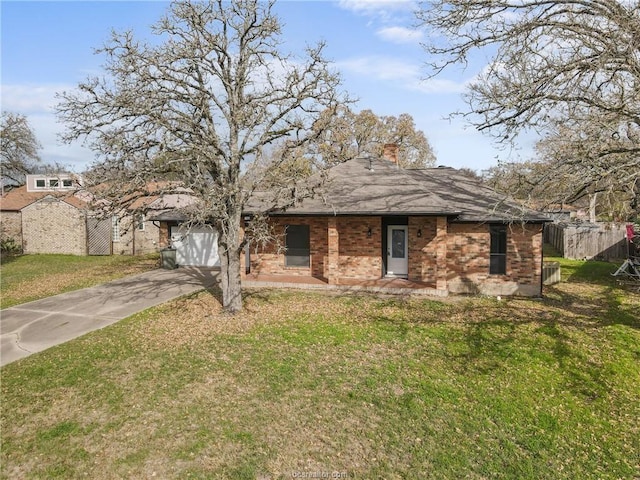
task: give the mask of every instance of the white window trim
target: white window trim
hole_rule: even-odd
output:
[[[64,175],[56,176],[29,174],[27,176],[27,191],[58,191],[67,190],[69,191],[75,189],[79,184],[78,180],[71,176]],[[42,182],[44,185],[38,185],[38,182]]]
[[[120,242],[120,220],[118,216],[114,215],[113,217],[112,215],[112,242],[115,243]]]

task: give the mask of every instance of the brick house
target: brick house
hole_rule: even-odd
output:
[[[91,194],[81,188],[79,176],[63,174],[59,175],[27,175],[26,184],[11,190],[0,197],[0,235],[2,239],[12,239],[20,246],[25,254],[49,253],[82,255],[141,254],[156,251],[159,247],[159,227],[139,215],[126,215],[104,219],[97,218],[90,208]]]
[[[250,248],[244,259],[246,278],[255,279],[259,277],[285,282],[293,277],[316,279],[331,285],[356,285],[388,278],[397,278],[443,293],[540,296],[542,287],[542,231],[547,218],[535,211],[523,209],[476,180],[454,169],[444,167],[415,170],[398,168],[394,147],[387,146],[384,159],[357,158],[331,168],[327,182],[318,194],[285,211],[273,211],[268,214],[275,234],[281,238],[280,245],[260,249]],[[247,207],[245,220],[260,209],[256,205]]]

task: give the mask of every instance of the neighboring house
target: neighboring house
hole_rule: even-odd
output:
[[[446,293],[477,293],[493,295],[511,295],[540,296],[542,287],[542,233],[547,217],[532,210],[524,210],[476,180],[452,168],[435,168],[415,170],[398,168],[393,150],[389,160],[358,158],[333,167],[321,193],[288,210],[271,212],[270,217],[275,233],[282,239],[280,247],[250,249],[246,271],[252,275],[268,276],[271,281],[280,278],[285,282],[292,277],[312,277],[334,285],[353,285],[389,277],[398,277]],[[259,211],[259,206],[246,209],[247,218]]]
[[[544,205],[540,210],[550,217],[553,221],[558,222],[583,221],[589,221],[589,214],[588,210],[573,205],[561,204]]]
[[[73,175],[27,175],[26,185],[11,190],[0,198],[0,233],[3,239],[11,238],[20,245],[24,254],[43,253],[52,253],[82,255],[141,254],[156,251],[159,247],[159,228],[141,215],[127,215],[105,219],[97,218],[90,208],[91,194],[82,188],[81,179]]]

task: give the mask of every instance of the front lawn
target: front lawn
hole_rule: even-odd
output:
[[[2,478],[187,478],[256,479],[277,478],[590,479],[626,479],[640,476],[640,293],[620,287],[608,276],[614,265],[564,262],[566,281],[546,290],[546,299],[457,298],[444,301],[363,295],[307,293],[278,290],[249,292],[244,313],[232,318],[222,314],[216,292],[203,292],[145,311],[110,327],[1,368]]]
[[[92,286],[119,278],[157,268],[158,264],[158,255],[138,256],[90,256],[56,255],[40,254],[3,257],[0,269],[0,289],[1,293],[0,308],[4,308],[69,291]]]

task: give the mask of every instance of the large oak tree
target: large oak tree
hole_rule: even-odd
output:
[[[413,117],[407,113],[403,113],[398,116],[378,116],[373,111],[366,109],[356,113],[346,106],[338,109],[337,115],[333,112],[326,112],[333,115],[333,119],[322,124],[328,126],[311,146],[326,164],[334,164],[343,162],[359,156],[366,155],[381,157],[383,153],[384,145],[390,143],[398,145],[398,164],[404,168],[421,168],[433,166],[436,160],[434,151],[424,132],[417,129]]]
[[[152,28],[158,40],[146,44],[131,32],[113,33],[111,40],[97,52],[106,55],[105,75],[87,79],[74,91],[62,93],[58,113],[68,126],[66,141],[86,138],[100,157],[92,171],[96,180],[111,187],[111,200],[136,198],[131,193],[144,190],[149,181],[171,174],[198,199],[197,208],[188,211],[193,222],[209,222],[218,230],[223,307],[233,313],[242,309],[240,260],[243,244],[241,222],[243,209],[251,194],[268,178],[276,201],[282,206],[298,201],[306,190],[295,185],[274,182],[270,172],[279,167],[278,162],[262,162],[263,151],[275,142],[288,150],[298,149],[323,132],[322,121],[331,121],[331,114],[319,122],[320,112],[334,112],[344,100],[338,90],[340,81],[323,55],[323,45],[311,46],[299,57],[281,51],[281,26],[273,11],[273,1],[245,0],[203,2],[173,2],[166,15]],[[168,194],[172,182],[163,187]]]

